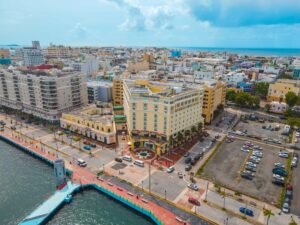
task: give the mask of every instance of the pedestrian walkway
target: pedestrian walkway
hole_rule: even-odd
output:
[[[81,185],[84,186],[91,186],[135,209],[136,210],[149,217],[159,225],[165,224],[166,225],[181,225],[183,224],[188,225],[189,223],[184,221],[168,210],[152,202],[148,201],[137,195],[117,186],[110,182],[100,178],[97,178],[95,174],[85,169],[68,162],[66,164],[66,169],[72,172],[72,177],[74,186],[68,186],[71,191]],[[26,225],[41,224],[50,212],[45,209],[53,210],[58,205],[54,202],[62,202],[68,192],[58,192],[51,198],[43,204],[35,211],[23,220],[21,224]],[[19,146],[22,146],[24,150],[29,151],[33,154],[38,156],[42,159],[51,163],[57,158],[54,155],[42,150],[40,147],[30,143],[23,142],[23,139],[18,136],[13,134],[13,132],[1,132],[0,136],[14,143]]]

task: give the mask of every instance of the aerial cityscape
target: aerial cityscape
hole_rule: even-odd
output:
[[[2,186],[0,193],[0,225],[224,225],[300,225],[300,167],[298,160],[300,149],[300,5],[296,0],[285,1],[249,0],[244,1],[226,0],[189,0],[159,1],[123,0],[61,1],[13,0],[1,4],[0,71],[0,177]]]

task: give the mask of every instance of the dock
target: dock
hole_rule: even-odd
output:
[[[182,220],[169,210],[153,202],[140,198],[136,194],[128,192],[128,191],[108,181],[101,178],[99,179],[95,174],[90,171],[73,164],[67,162],[65,166],[67,171],[72,175],[72,183],[70,180],[63,189],[57,191],[47,200],[22,221],[18,225],[36,225],[45,224],[57,211],[65,202],[67,196],[74,193],[82,187],[91,187],[117,200],[148,217],[157,225],[190,225],[187,221]],[[0,134],[0,138],[18,147],[22,150],[42,160],[49,164],[53,165],[53,162],[57,159],[55,156],[44,151],[39,147],[35,146],[35,147],[25,142],[25,143],[17,136],[11,133],[2,132]]]
[[[48,221],[53,214],[64,204],[65,204],[65,200],[68,196],[73,194],[74,192],[78,190],[80,186],[76,184],[72,184],[70,180],[63,189],[59,190],[58,190],[49,198],[44,202],[37,208],[28,216],[21,222],[20,221],[19,225],[36,225],[43,224]]]

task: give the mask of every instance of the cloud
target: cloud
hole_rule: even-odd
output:
[[[88,31],[86,27],[85,27],[79,22],[77,23],[76,23],[74,27],[71,29],[71,33],[75,34],[75,36],[79,39],[85,39],[87,35]]]
[[[300,23],[300,5],[299,0],[185,0],[185,6],[189,10],[190,14],[200,21],[208,21],[212,26],[223,27],[235,27],[244,26],[285,24],[287,25]]]
[[[163,0],[159,5],[151,4],[144,4],[148,1],[136,0],[137,1],[131,0],[105,0],[105,1],[113,3],[117,5],[121,9],[126,10],[126,20],[119,26],[124,30],[134,30],[138,31],[157,30],[169,30],[174,28],[173,19],[179,11],[179,9],[175,9],[169,2],[163,3]],[[181,2],[181,0],[175,0],[175,1]]]

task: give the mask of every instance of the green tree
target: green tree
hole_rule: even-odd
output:
[[[236,95],[237,93],[233,90],[228,90],[226,94],[226,100],[231,101],[235,101]]]
[[[269,83],[265,82],[259,82],[261,83],[257,83],[255,86],[254,91],[255,95],[260,97],[266,99],[266,97],[268,93],[269,87]]]
[[[271,216],[274,216],[274,213],[270,210],[272,209],[269,209],[263,208],[263,213],[265,217],[266,215],[267,219],[267,225],[269,224],[269,220]]]
[[[270,104],[266,104],[265,107],[266,112],[270,112],[271,106]]]
[[[190,136],[191,132],[190,130],[185,130],[184,133],[184,135],[186,139]]]
[[[297,225],[297,224],[293,218],[292,218],[290,223],[288,224],[291,225]]]
[[[292,106],[296,105],[297,102],[299,102],[299,97],[293,92],[288,92],[285,96],[286,103],[287,103],[289,107],[294,107]]]
[[[203,125],[200,121],[197,126],[199,132],[201,132]]]

